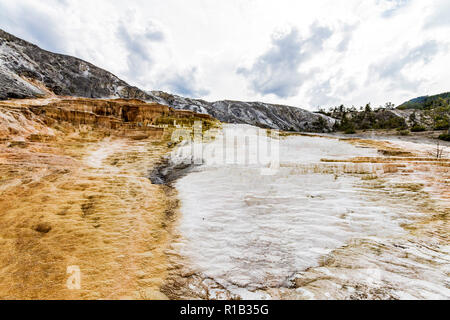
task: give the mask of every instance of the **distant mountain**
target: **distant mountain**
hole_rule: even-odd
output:
[[[75,96],[93,98],[136,98],[145,99],[149,98],[146,93],[135,87],[131,86],[111,73],[97,67],[83,60],[70,56],[52,53],[41,49],[35,45],[14,36],[0,29],[0,99],[38,97],[46,95],[50,92],[61,96]]]
[[[208,102],[203,100],[186,98],[159,91],[146,92],[136,87],[131,86],[111,73],[75,57],[48,52],[35,45],[14,36],[0,29],[0,99],[41,97],[53,94],[61,96],[71,96],[93,98],[130,98],[162,103],[177,109],[190,110],[201,113],[207,113],[219,120],[224,122],[248,124],[266,128],[295,131],[326,132],[331,131],[336,120],[327,116],[310,112],[299,108],[289,106],[268,104],[260,102],[251,102],[229,101]]]
[[[412,99],[404,103],[397,107],[398,109],[403,110],[409,109],[424,110],[434,109],[434,108],[445,105],[445,102],[448,106],[450,103],[450,92],[446,92],[448,93],[443,93],[431,96],[423,96]]]
[[[261,102],[246,102],[226,100],[213,102],[208,102],[203,100],[187,98],[159,91],[147,92],[158,102],[178,109],[189,110],[199,113],[206,113],[224,122],[233,123],[249,124],[264,128],[269,128],[288,131],[327,132],[332,131],[336,120],[330,117],[324,115],[311,112],[303,109],[290,106],[270,104]]]

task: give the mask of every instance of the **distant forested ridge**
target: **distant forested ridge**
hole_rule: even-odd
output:
[[[329,116],[338,120],[335,125],[335,130],[344,132],[350,134],[354,133],[358,130],[383,129],[397,129],[400,134],[406,135],[411,132],[430,131],[432,130],[437,131],[449,130],[448,133],[441,134],[441,139],[446,140],[450,139],[450,92],[440,94],[431,96],[424,96],[413,99],[397,107],[390,103],[373,109],[370,104],[358,108],[354,107],[346,107],[343,105],[325,110],[319,110],[319,113]]]
[[[424,110],[428,110],[437,108],[441,106],[448,106],[450,103],[450,92],[446,92],[448,93],[443,93],[431,96],[423,96],[412,99],[404,103],[397,107],[397,109],[404,110],[409,109]]]

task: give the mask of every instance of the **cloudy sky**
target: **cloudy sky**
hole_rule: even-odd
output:
[[[341,104],[357,106],[369,102],[377,106],[389,101],[397,104],[416,96],[450,91],[450,0],[320,0],[310,1],[288,0],[103,0],[0,0],[0,28],[34,43],[47,50],[76,56],[108,70],[130,83],[147,90],[163,90],[182,95],[210,100],[229,99],[259,101],[287,104],[311,109]]]

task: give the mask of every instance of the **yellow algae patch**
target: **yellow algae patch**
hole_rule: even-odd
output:
[[[166,251],[171,240],[170,229],[178,203],[173,190],[169,190],[164,186],[152,185],[147,176],[149,172],[169,150],[168,145],[171,129],[164,129],[164,135],[157,140],[150,138],[135,139],[117,136],[114,132],[85,125],[75,125],[65,122],[51,123],[51,128],[34,115],[26,112],[18,103],[17,110],[10,106],[4,110],[4,134],[0,140],[0,299],[167,299],[160,289],[164,284],[169,266]],[[74,286],[72,281],[73,269],[79,276]]]
[[[167,211],[170,205],[163,187],[152,185],[145,175],[167,150],[164,144],[156,145],[150,141],[142,141],[111,139],[106,141],[90,142],[81,148],[77,145],[72,149],[73,142],[69,138],[61,148],[48,148],[46,153],[37,154],[24,149],[12,156],[3,144],[0,150],[2,158],[0,188],[0,299],[78,299],[165,298],[158,290],[165,278],[167,263],[164,251],[169,240]],[[68,290],[66,283],[68,278],[67,269],[71,266],[78,266],[81,274],[81,286],[79,290]],[[65,155],[73,152],[80,154],[80,161]],[[108,156],[99,159],[95,158],[99,149]],[[112,150],[109,155],[105,148]]]

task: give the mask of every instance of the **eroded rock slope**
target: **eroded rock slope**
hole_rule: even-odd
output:
[[[266,128],[291,131],[328,132],[333,130],[335,120],[330,117],[314,113],[295,107],[257,102],[226,101],[208,102],[203,100],[186,98],[159,91],[146,92],[128,84],[111,73],[75,57],[48,52],[28,42],[18,38],[0,29],[0,100],[12,98],[32,98],[52,95],[94,98],[116,98],[139,99],[167,105],[177,109],[188,110],[208,114],[223,122],[248,124]]]

